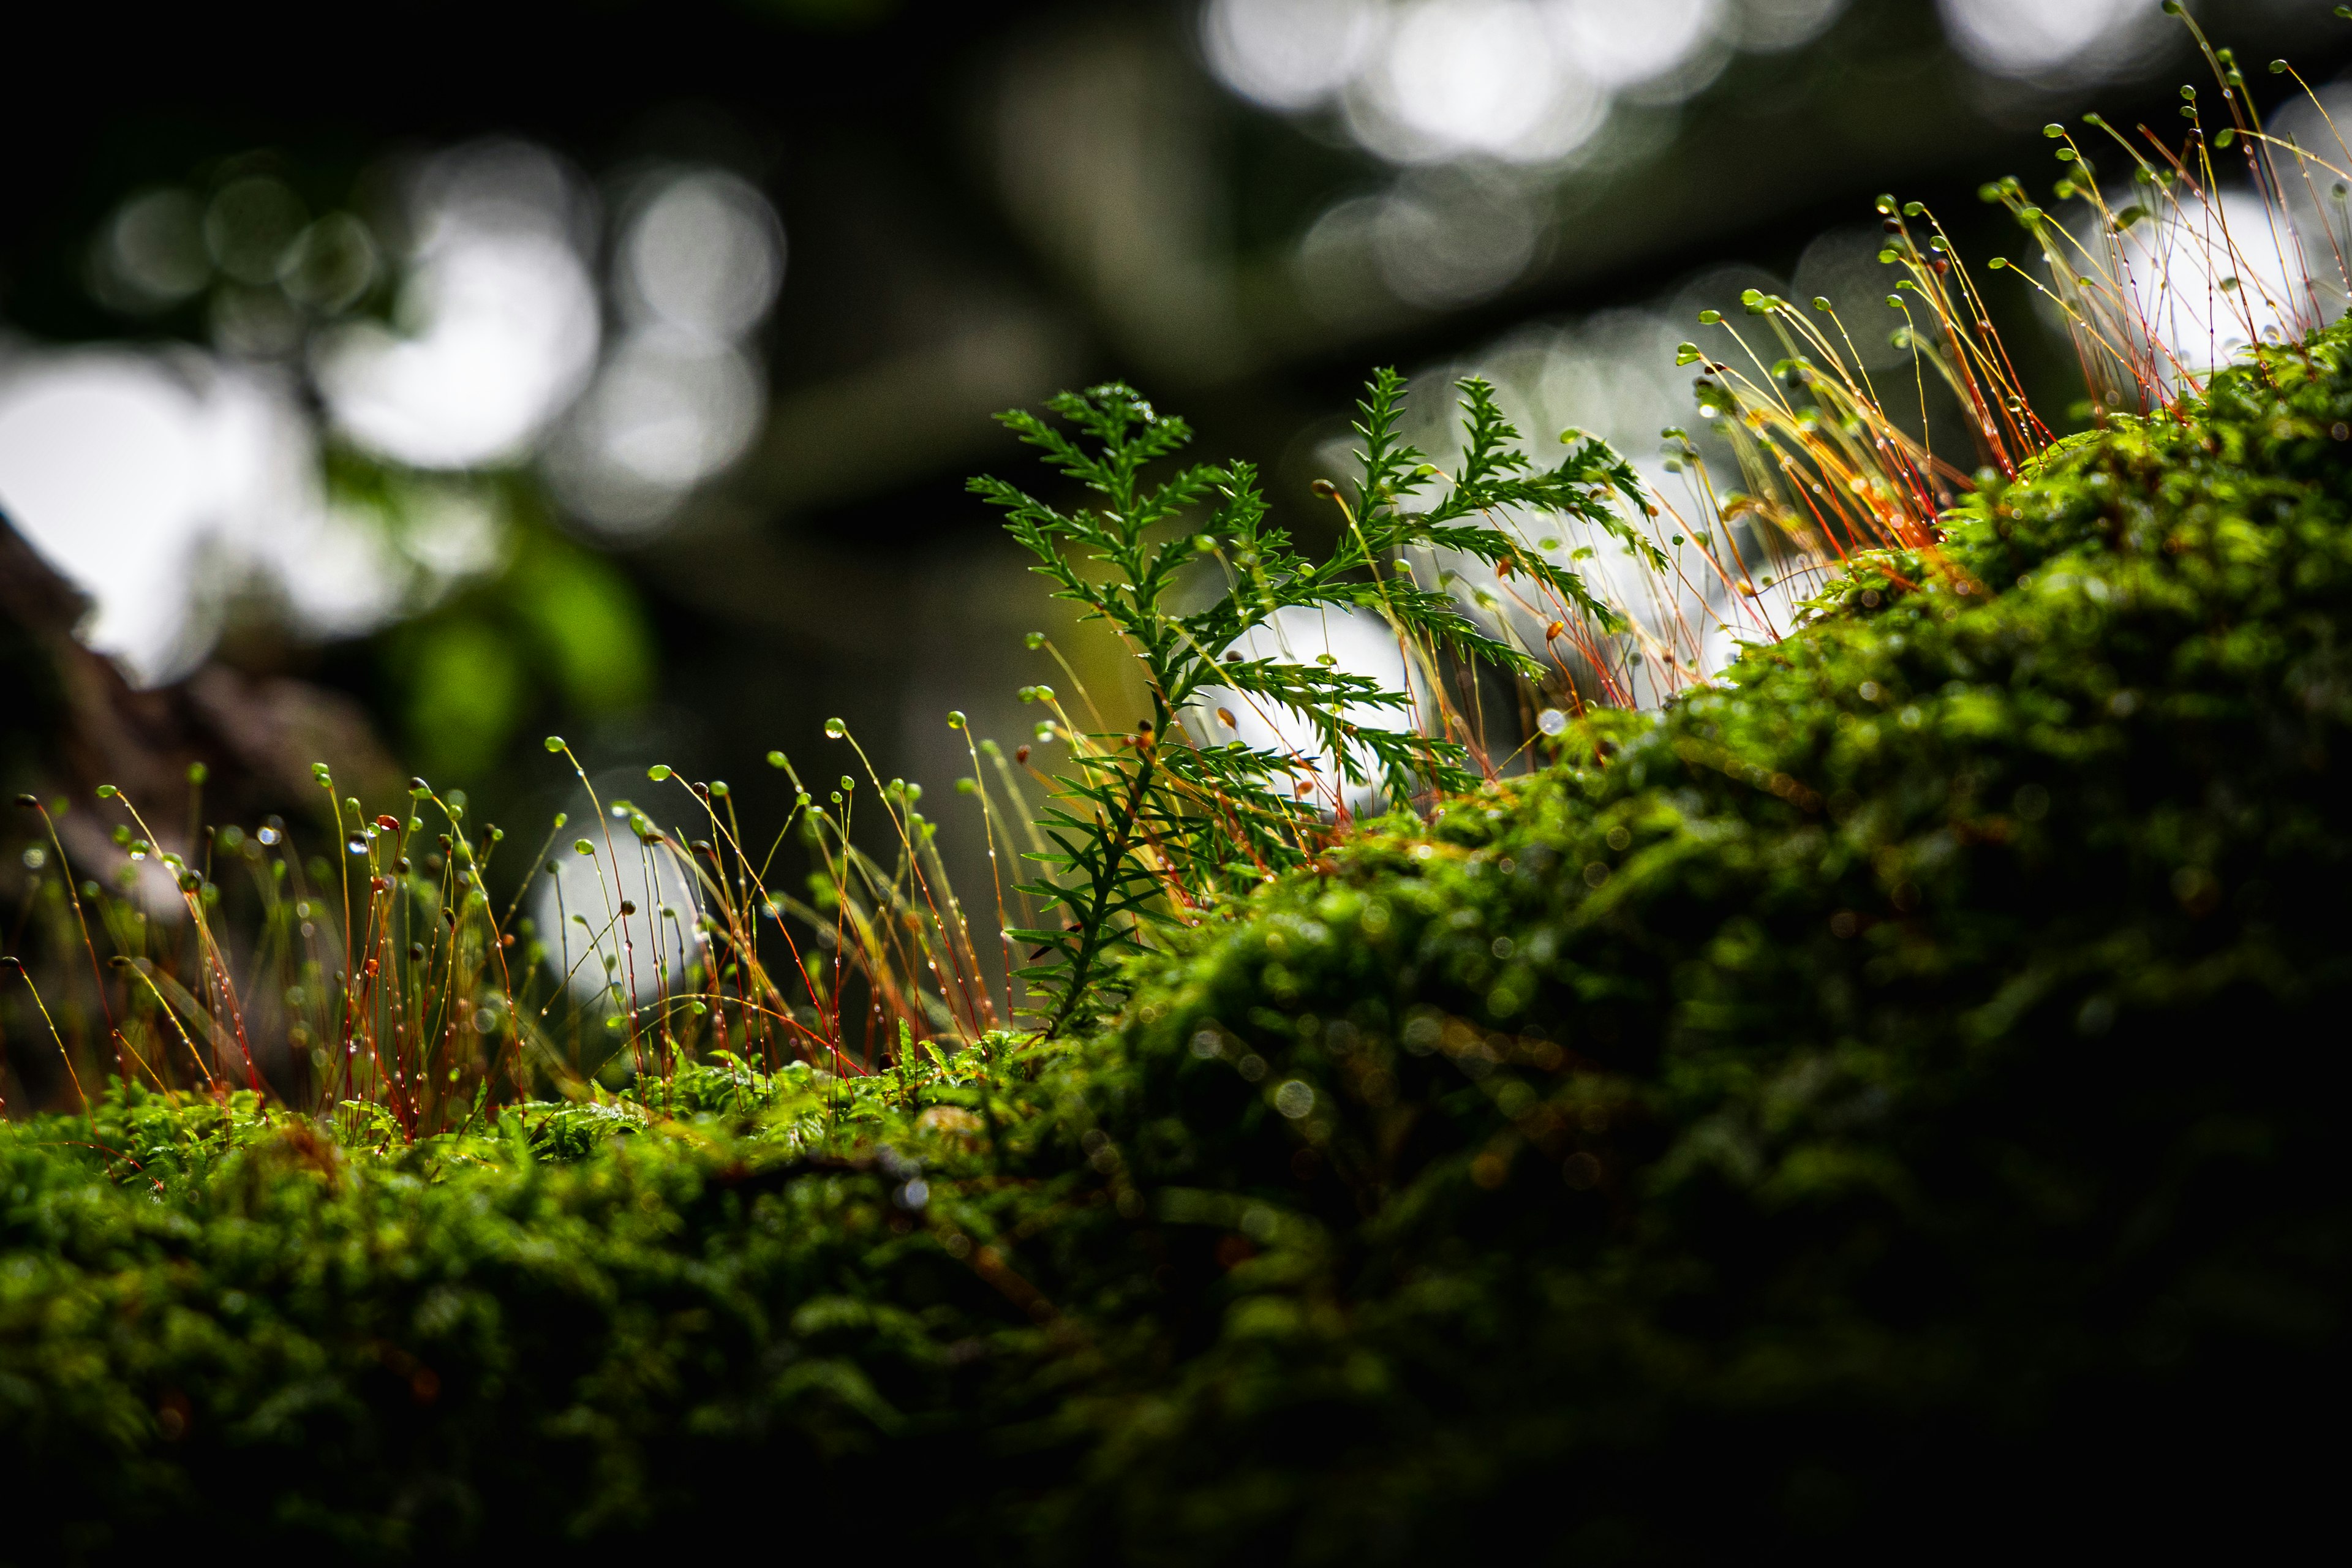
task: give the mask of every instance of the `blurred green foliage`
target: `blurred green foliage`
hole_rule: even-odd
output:
[[[2317,1521],[2333,1453],[2306,1426],[2345,1394],[2352,1217],[2341,1169],[2352,821],[2336,772],[2352,739],[2352,332],[2339,330],[2217,377],[2207,396],[2063,444],[2025,479],[1969,499],[1936,556],[1860,558],[1802,631],[1657,716],[1604,715],[1568,731],[1554,766],[1370,828],[1138,970],[1120,1025],[1076,1042],[984,1047],[855,1082],[714,1062],[637,1100],[509,1110],[491,1127],[408,1148],[384,1129],[131,1100],[0,1131],[0,1460],[24,1499],[0,1551],[30,1561],[147,1557],[179,1542],[323,1543],[344,1556],[469,1555],[716,1537],[781,1486],[908,1550],[1039,1562],[1683,1561],[1755,1555],[1957,1556],[2036,1542],[2174,1548],[2200,1530],[2251,1553]]]
[[[631,710],[651,698],[658,650],[639,599],[618,565],[534,521],[516,528],[511,559],[501,572],[465,586],[440,605],[384,635],[384,668],[399,696],[404,754],[428,775],[479,778],[499,761],[521,727],[562,716],[584,720]]]

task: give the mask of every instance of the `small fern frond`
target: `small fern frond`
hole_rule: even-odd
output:
[[[1538,510],[1580,517],[1664,563],[1612,499],[1640,500],[1633,469],[1594,440],[1575,446],[1557,469],[1538,469],[1486,383],[1461,383],[1465,461],[1449,479],[1402,436],[1405,382],[1389,369],[1376,374],[1358,407],[1360,476],[1340,504],[1348,524],[1328,557],[1311,561],[1275,525],[1255,467],[1244,462],[1185,467],[1152,484],[1145,470],[1183,450],[1192,433],[1120,383],[1057,396],[1046,405],[1062,426],[1018,410],[1000,417],[1087,500],[1066,510],[994,478],[971,481],[1061,597],[1082,605],[1081,620],[1107,622],[1138,660],[1153,710],[1129,734],[1070,734],[1074,757],[1037,823],[1045,845],[1030,855],[1045,875],[1025,886],[1041,922],[1012,932],[1037,959],[1020,974],[1045,1001],[1037,1013],[1051,1034],[1117,1004],[1121,955],[1149,948],[1156,928],[1191,923],[1276,873],[1310,862],[1353,797],[1402,803],[1478,782],[1471,750],[1420,711],[1444,661],[1535,677],[1537,660],[1479,626],[1452,595],[1415,580],[1412,552],[1440,551],[1538,583],[1602,632],[1622,631],[1624,620],[1573,572],[1530,551],[1501,514]],[[1379,615],[1423,679],[1399,686],[1336,663],[1256,651],[1257,635],[1286,615]],[[1213,691],[1299,739],[1278,747],[1200,742],[1185,726]],[[1179,592],[1213,569],[1224,574],[1224,591],[1188,613],[1172,607]]]

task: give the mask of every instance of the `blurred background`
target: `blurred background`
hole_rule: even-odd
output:
[[[789,789],[761,759],[780,747],[814,778],[845,770],[824,721],[845,718],[883,773],[928,782],[942,817],[966,759],[949,709],[1014,745],[1034,718],[1012,694],[1056,670],[1023,636],[1042,629],[1096,661],[962,481],[976,469],[1037,478],[990,413],[1115,376],[1195,422],[1203,455],[1251,458],[1311,536],[1307,486],[1344,452],[1349,400],[1370,366],[1394,363],[1426,389],[1473,368],[1494,377],[1539,441],[1571,424],[1604,434],[1655,477],[1661,427],[1690,422],[1691,394],[1673,345],[1748,286],[1834,299],[1850,318],[1885,293],[1874,197],[1926,200],[1974,258],[2023,247],[1978,185],[2016,173],[2040,195],[2059,174],[2039,127],[2091,110],[2177,132],[2179,83],[2211,79],[2158,0],[1126,0],[1115,5],[890,0],[488,0],[359,13],[265,0],[226,13],[58,13],[37,80],[0,102],[11,151],[0,209],[0,504],[44,565],[89,605],[16,591],[11,646],[41,644],[46,615],[119,668],[3,694],[10,790],[121,763],[120,750],[244,734],[252,769],[304,782],[315,755],[351,777],[462,784],[490,817],[538,828],[574,786],[539,738],[562,731],[592,771],[641,793],[647,763],[731,781],[748,819],[781,818]],[[2282,54],[2323,84],[2352,60],[2352,28],[2315,0],[2208,0],[2191,9],[2273,105],[2292,89],[2258,65]],[[2083,395],[2063,343],[2013,279],[1988,287],[2053,424]],[[110,730],[76,703],[132,713]]]

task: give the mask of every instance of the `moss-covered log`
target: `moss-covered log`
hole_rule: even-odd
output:
[[[503,1133],[380,1157],[259,1118],[121,1106],[0,1134],[0,1467],[19,1500],[3,1553],[124,1559],[206,1535],[329,1539],[351,1553],[501,1553],[539,1542],[803,1533],[1013,1561],[1673,1560],[1791,1550],[1937,1557],[2053,1529],[2107,1548],[2211,1527],[2249,1541],[2309,1520],[2326,1495],[2352,1254],[2340,1132],[2352,989],[2352,374],[2342,331],[2218,376],[2205,399],[2076,439],[1954,512],[1937,558],[1857,561],[1811,625],[1655,717],[1596,716],[1544,771],[1450,803],[1433,824],[1381,823],[1143,971],[1119,1028],[1076,1044],[970,1055],[922,1081],[747,1080],[709,1068],[629,1137],[589,1135],[633,1110],[509,1113]]]

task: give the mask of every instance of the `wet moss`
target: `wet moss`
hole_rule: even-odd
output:
[[[513,1111],[482,1135],[381,1152],[244,1107],[182,1111],[135,1101],[0,1132],[0,1455],[28,1508],[0,1555],[142,1556],[189,1531],[389,1557],[641,1546],[771,1526],[1012,1561],[1673,1560],[1790,1549],[1937,1556],[2053,1529],[2105,1542],[2287,1529],[2326,1495],[2302,1417],[2341,1398],[2351,1226],[2338,1152],[2351,984],[2352,752],[2352,375],[2341,331],[2218,377],[2203,400],[2075,440],[1952,514],[1939,558],[1857,560],[1802,630],[1656,716],[1593,715],[1542,771],[1449,803],[1433,823],[1382,822],[1139,972],[1123,1022],[1086,1041],[966,1053],[944,1074],[849,1084],[704,1068],[659,1105]]]

